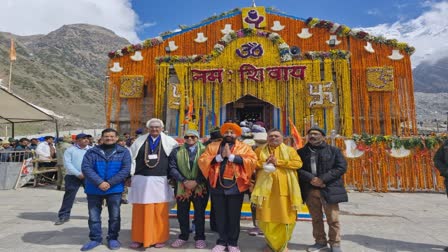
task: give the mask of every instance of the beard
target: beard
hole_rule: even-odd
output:
[[[223,138],[223,142],[226,143],[233,143],[231,144],[235,143],[235,138],[234,138],[231,136],[227,136]]]

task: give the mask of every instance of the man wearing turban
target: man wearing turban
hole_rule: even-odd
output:
[[[216,218],[216,227],[219,237],[212,252],[220,252],[226,250],[230,252],[239,252],[238,241],[240,230],[240,221],[241,211],[244,195],[244,191],[248,190],[250,186],[250,178],[256,166],[257,156],[250,146],[239,141],[236,138],[242,135],[242,130],[236,123],[224,123],[220,130],[223,140],[210,143],[206,148],[204,152],[199,159],[198,164],[204,176],[209,179],[211,196]]]

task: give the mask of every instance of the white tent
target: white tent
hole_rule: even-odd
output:
[[[57,118],[63,118],[57,115],[53,112],[49,110],[41,108],[8,91],[5,87],[0,86],[0,124],[12,124],[12,137],[14,137],[14,124],[19,123],[40,122],[45,121],[54,122],[56,129],[56,135],[58,135],[58,129]]]

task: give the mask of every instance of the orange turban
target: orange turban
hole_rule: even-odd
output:
[[[234,123],[225,123],[221,126],[220,131],[221,135],[224,135],[225,132],[230,129],[233,130],[233,131],[236,135],[238,137],[242,135],[242,131],[241,127]]]

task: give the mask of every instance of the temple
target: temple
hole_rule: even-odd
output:
[[[148,118],[157,117],[166,121],[166,129],[170,135],[181,135],[185,120],[189,120],[187,114],[194,115],[202,137],[208,135],[211,128],[229,119],[236,121],[263,121],[267,128],[277,127],[288,134],[291,120],[302,134],[313,124],[318,124],[329,132],[333,130],[344,137],[364,133],[382,135],[410,136],[417,134],[410,55],[415,49],[396,40],[379,37],[332,22],[315,18],[301,19],[266,7],[247,7],[233,10],[210,18],[190,27],[182,27],[181,31],[164,33],[159,37],[145,40],[141,44],[131,45],[110,53],[109,69],[106,90],[106,112],[108,125],[127,131],[142,127]]]

